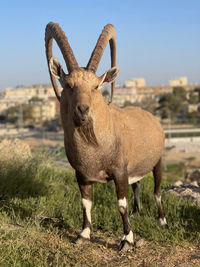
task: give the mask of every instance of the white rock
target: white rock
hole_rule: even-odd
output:
[[[175,186],[179,186],[183,184],[183,182],[179,180],[175,182],[174,185]]]
[[[135,243],[135,247],[138,248],[144,246],[145,242],[144,239],[141,239],[136,242]]]
[[[199,187],[199,185],[197,181],[193,181],[192,183],[191,181],[191,185],[198,187]]]

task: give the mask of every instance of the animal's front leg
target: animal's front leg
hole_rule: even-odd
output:
[[[120,173],[122,172],[118,172],[117,174],[116,172],[114,179],[116,187],[117,196],[118,202],[118,207],[120,214],[122,218],[124,230],[124,235],[121,241],[119,250],[126,251],[132,248],[134,240],[133,235],[133,233],[130,226],[128,216],[128,177],[126,174],[126,172]]]
[[[92,230],[91,223],[91,216],[92,198],[92,184],[84,184],[83,180],[80,174],[76,174],[76,175],[80,190],[82,199],[83,217],[83,225],[82,230],[78,236],[77,240],[76,241],[77,244],[80,244],[87,240],[90,240],[91,228]]]

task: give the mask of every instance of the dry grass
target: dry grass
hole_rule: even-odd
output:
[[[100,232],[96,232],[93,234],[92,241],[87,243],[83,246],[72,243],[78,231],[67,231],[63,230],[56,233],[50,232],[41,228],[33,227],[24,228],[22,227],[4,224],[1,228],[0,255],[0,266],[74,266],[107,266],[111,267],[122,266],[161,266],[165,267],[176,266],[186,267],[191,266],[198,266],[200,259],[199,247],[191,245],[189,246],[172,246],[168,244],[162,244],[154,242],[148,242],[147,240],[142,248],[136,248],[126,253],[119,253],[117,245],[116,245],[120,240],[113,235],[109,237],[107,235]]]

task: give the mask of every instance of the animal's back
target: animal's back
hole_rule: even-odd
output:
[[[133,107],[119,108],[113,105],[111,108],[111,112],[113,117],[116,133],[120,140],[120,143],[123,156],[127,159],[128,173],[129,176],[134,176],[141,177],[151,171],[162,156],[164,144],[164,132],[157,118],[150,113],[138,107]]]

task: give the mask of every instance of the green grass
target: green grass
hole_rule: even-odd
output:
[[[182,180],[185,176],[186,172],[186,168],[183,162],[179,162],[181,163],[173,164],[169,164],[166,166],[166,170],[164,170],[163,174],[163,178],[169,182],[172,183],[178,180]]]
[[[82,221],[82,213],[79,189],[73,173],[51,168],[51,164],[44,158],[39,156],[27,161],[22,164],[16,161],[11,164],[0,161],[0,221],[1,225],[0,266],[40,266],[38,262],[43,266],[49,266],[50,262],[55,267],[67,252],[67,259],[76,257],[69,245],[75,237],[75,233],[70,237],[68,236],[63,242],[63,236],[66,231],[73,233],[81,229]],[[198,244],[200,241],[200,211],[191,201],[181,199],[168,193],[169,182],[163,181],[162,185],[163,197],[162,196],[163,207],[168,223],[168,228],[160,228],[158,221],[157,210],[153,194],[153,180],[150,174],[141,182],[141,198],[142,208],[140,213],[134,219],[130,219],[131,226],[137,238],[141,237],[146,240],[169,244]],[[122,224],[120,216],[116,206],[116,196],[115,189],[113,184],[95,184],[93,192],[92,222],[94,231],[100,230],[108,236],[114,234],[120,238],[122,235]],[[130,187],[129,198],[129,206],[131,210],[133,200],[133,195]]]

